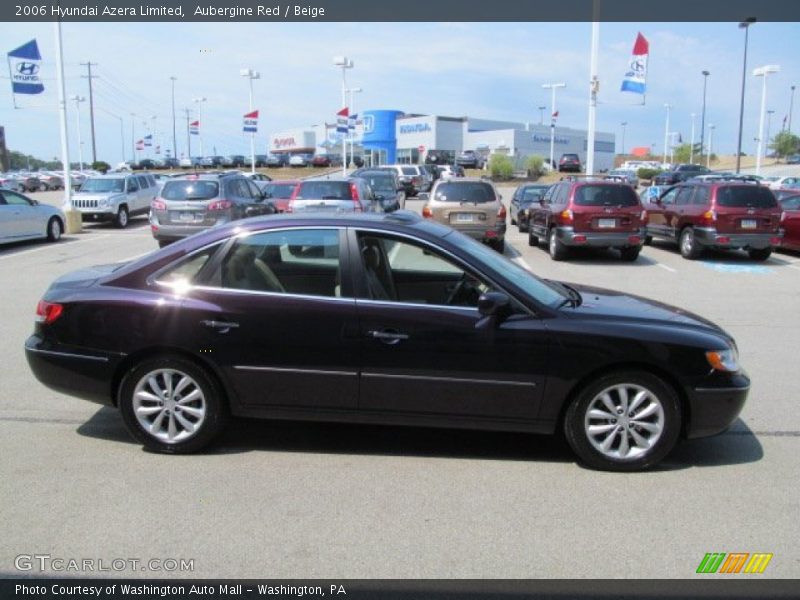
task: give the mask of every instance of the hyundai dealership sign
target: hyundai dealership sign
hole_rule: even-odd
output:
[[[534,134],[533,139],[534,142],[550,144],[550,136],[546,135]],[[560,144],[565,145],[569,143],[569,138],[556,136],[554,140],[554,144]]]
[[[414,124],[410,124],[400,125],[398,130],[399,134],[403,134],[422,133],[432,131],[431,127],[429,123],[418,123]]]

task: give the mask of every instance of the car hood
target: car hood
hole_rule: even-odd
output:
[[[113,196],[124,195],[124,192],[109,192],[105,193],[91,192],[77,192],[73,194],[74,198],[89,200],[102,200],[107,199]]]
[[[612,290],[576,284],[566,284],[580,292],[582,300],[581,306],[564,309],[576,317],[592,318],[597,316],[625,321],[647,322],[669,326],[682,325],[707,330],[730,338],[729,334],[713,322],[689,311],[653,300]]]

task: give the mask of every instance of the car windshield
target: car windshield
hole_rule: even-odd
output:
[[[219,192],[219,185],[217,181],[199,180],[180,180],[167,182],[161,192],[161,197],[166,200],[207,200],[216,197]]]
[[[495,272],[500,274],[541,304],[553,307],[561,305],[567,296],[557,289],[555,285],[540,279],[532,273],[489,247],[457,231],[452,231],[445,236],[447,240],[468,253]]]
[[[403,174],[406,175],[412,175],[412,176],[417,174],[417,171],[415,167],[402,167],[401,169]]]
[[[105,193],[112,192],[123,192],[125,179],[119,178],[113,178],[93,179],[89,178],[80,187],[81,192]]]
[[[777,207],[777,201],[774,195],[768,188],[755,185],[747,185],[745,186],[732,186],[722,187],[717,190],[716,198],[718,206],[731,207],[773,208]]]
[[[379,192],[387,192],[394,194],[396,190],[394,178],[391,174],[379,173],[368,173],[359,175],[360,178],[366,180],[373,190]]]
[[[272,183],[264,186],[263,190],[272,198],[281,199],[289,199],[294,191],[296,184],[278,184]]]
[[[439,185],[436,189],[434,200],[445,202],[473,203],[477,204],[495,202],[495,197],[494,190],[490,184],[479,182],[447,182]]]
[[[538,187],[529,187],[524,189],[521,200],[522,203],[526,203],[533,202],[537,201],[542,198],[548,187],[549,186],[540,186]]]
[[[304,199],[333,199],[348,200],[352,199],[350,187],[350,183],[342,181],[338,182],[332,181],[306,181],[301,184],[295,199],[301,200]]]
[[[632,187],[620,185],[584,185],[578,187],[575,193],[575,204],[581,206],[634,206],[640,203]]]

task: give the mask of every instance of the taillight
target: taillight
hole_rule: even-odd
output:
[[[218,200],[209,204],[207,208],[208,211],[220,211],[230,209],[234,204],[229,200]]]
[[[573,223],[573,213],[570,209],[566,209],[560,213],[561,223],[567,225]]]
[[[642,210],[640,216],[640,217],[642,224],[646,224],[648,221],[648,214],[646,210]]]
[[[786,216],[787,216],[785,211],[783,211],[780,216],[780,222],[782,223],[786,220]]]
[[[708,210],[702,214],[702,219],[705,224],[713,224],[717,219],[717,213],[713,210]]]
[[[166,210],[166,203],[160,200],[155,199],[151,203],[151,209],[154,210]]]
[[[350,190],[351,196],[354,201],[356,201],[360,200],[359,195],[358,188],[356,184],[351,182],[350,186]]]
[[[504,221],[505,221],[507,216],[507,212],[505,206],[501,204],[499,211],[498,209],[497,218]]]
[[[57,320],[61,315],[63,311],[63,305],[56,303],[52,303],[40,300],[36,308],[36,322],[48,325]]]
[[[422,216],[425,218],[431,218],[433,217],[433,213],[430,207],[426,206],[422,208]]]

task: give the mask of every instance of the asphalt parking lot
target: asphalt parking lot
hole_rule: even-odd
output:
[[[18,575],[13,562],[19,554],[46,554],[67,559],[194,559],[193,572],[121,571],[124,576],[387,578],[691,578],[706,552],[769,552],[775,555],[761,578],[800,576],[800,502],[797,491],[800,419],[795,351],[800,337],[800,254],[777,252],[765,263],[752,263],[744,253],[716,254],[696,262],[682,259],[674,246],[655,242],[633,263],[624,263],[610,251],[586,252],[563,264],[551,261],[544,247],[529,248],[526,237],[510,226],[506,254],[544,277],[613,288],[657,299],[694,311],[720,324],[737,338],[742,363],[754,381],[748,402],[733,430],[714,438],[681,443],[659,469],[634,475],[596,472],[578,466],[567,446],[555,438],[515,434],[276,422],[236,422],[210,453],[176,457],[147,453],[129,438],[116,411],[48,391],[33,378],[24,359],[23,342],[32,330],[35,305],[51,280],[63,273],[89,265],[127,260],[156,249],[145,218],[137,217],[125,231],[102,224],[85,226],[84,233],[66,236],[57,244],[23,244],[0,247],[0,304],[4,307],[0,407],[0,523],[0,573]],[[44,201],[58,203],[57,192],[36,195]],[[506,205],[514,188],[501,188]],[[406,207],[419,210],[421,202],[411,200]]]

